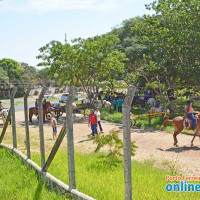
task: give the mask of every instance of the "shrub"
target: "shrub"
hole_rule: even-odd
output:
[[[94,141],[97,145],[95,152],[99,152],[101,148],[105,147],[103,146],[107,146],[109,147],[108,154],[106,155],[108,163],[112,166],[113,164],[116,165],[117,165],[117,162],[119,162],[119,157],[123,155],[122,154],[121,152],[123,148],[123,144],[122,140],[118,137],[118,132],[119,134],[120,130],[114,130],[114,129],[109,132],[111,134],[105,135],[99,135],[95,137],[93,137]],[[134,156],[135,154],[135,149],[138,147],[134,145],[134,142],[131,142],[131,155]]]

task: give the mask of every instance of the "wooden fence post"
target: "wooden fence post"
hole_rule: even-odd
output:
[[[66,135],[66,125],[65,123],[61,130],[59,135],[52,149],[46,162],[42,169],[42,170],[46,172],[51,164],[57,152],[59,147],[63,140],[65,135]]]
[[[13,147],[16,148],[17,148],[17,144],[16,129],[15,115],[15,111],[14,98],[17,91],[17,88],[15,87],[13,87],[11,92],[10,99],[11,109],[10,107],[11,111],[11,114],[12,128],[13,144]]]
[[[125,200],[132,200],[132,185],[131,166],[131,144],[130,125],[130,114],[131,106],[136,88],[134,86],[130,86],[128,89],[128,91],[123,104],[123,140],[124,148],[123,146],[124,162],[124,176],[125,194]]]
[[[25,122],[26,138],[26,144],[27,152],[27,156],[30,160],[31,159],[30,146],[29,130],[29,126],[28,115],[28,102],[27,98],[28,98],[30,92],[30,88],[27,88],[24,98],[24,108]]]
[[[66,121],[67,139],[68,157],[68,165],[69,181],[69,185],[70,189],[74,189],[76,188],[75,175],[75,169],[74,152],[74,146],[73,129],[73,123],[72,108],[72,104],[74,100],[74,97],[77,92],[76,88],[73,85],[69,90],[69,94],[68,98],[66,102]]]
[[[11,110],[9,110],[8,117],[7,115],[6,121],[3,128],[0,138],[0,143],[2,143],[4,136],[6,132],[7,126],[8,128],[8,123],[10,122],[11,116]]]
[[[41,169],[45,164],[45,154],[44,139],[43,121],[43,99],[44,95],[48,89],[47,87],[43,87],[43,88],[39,96],[39,105],[38,109],[39,125],[40,141],[40,145],[41,161]]]

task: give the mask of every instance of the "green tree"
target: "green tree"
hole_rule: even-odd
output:
[[[7,76],[7,72],[5,71],[1,68],[0,67],[0,72],[1,76],[0,74],[0,80],[1,84],[8,84],[9,82],[9,77]]]
[[[114,48],[118,40],[117,36],[113,35],[104,35],[100,36],[97,36],[93,38],[83,39],[79,38],[72,41],[72,45],[67,44],[63,45],[59,42],[53,41],[48,44],[40,49],[40,55],[37,57],[45,61],[39,64],[41,66],[50,66],[49,71],[50,76],[58,82],[63,83],[67,83],[71,85],[82,86],[83,88],[89,95],[91,91],[91,88],[95,89],[101,81],[105,80],[109,81],[115,78],[124,73],[124,63],[123,63],[126,59],[125,54],[118,50]]]
[[[26,63],[23,62],[19,64],[21,65],[21,66],[24,70],[23,79],[26,85],[31,87],[35,86],[36,83],[37,73],[38,75],[37,70],[35,67],[31,66],[30,66]]]
[[[17,89],[16,97],[23,96],[24,92],[24,88],[25,86],[23,80],[24,70],[17,61],[11,59],[7,59],[5,58],[0,60],[0,68],[3,72],[4,70],[4,75],[6,72],[8,79],[8,83],[13,85],[17,86],[18,90]]]
[[[22,77],[24,73],[24,70],[17,61],[11,59],[7,59],[5,58],[0,60],[0,68],[4,70],[7,74],[9,78],[9,82],[12,83],[20,83],[18,82],[22,81]]]
[[[127,79],[134,79],[135,83],[143,86],[147,83],[148,85],[153,82],[158,84],[158,86],[163,84],[168,88],[176,86],[189,85],[198,85],[200,78],[199,74],[200,62],[199,54],[200,34],[199,36],[200,28],[200,14],[199,9],[200,5],[200,1],[192,0],[188,1],[184,0],[158,0],[147,6],[146,7],[155,11],[155,15],[145,15],[140,18],[135,18],[125,21],[119,29],[113,30],[119,35],[120,41],[119,47],[126,54],[130,61],[126,64],[127,68]]]

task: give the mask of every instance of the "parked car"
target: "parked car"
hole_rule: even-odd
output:
[[[67,101],[69,94],[70,93],[66,93],[61,96],[61,100],[58,102],[65,103]],[[74,100],[78,100],[78,99],[75,95]]]

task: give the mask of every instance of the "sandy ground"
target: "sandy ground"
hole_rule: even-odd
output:
[[[148,131],[140,129],[131,129],[131,138],[135,143],[138,147],[136,151],[136,156],[132,158],[139,161],[143,161],[147,160],[155,163],[155,165],[164,168],[171,168],[172,170],[176,169],[180,172],[187,175],[193,175],[200,176],[200,170],[199,166],[200,160],[200,142],[197,137],[194,142],[194,147],[190,147],[192,135],[187,133],[182,133],[178,135],[179,147],[173,147],[173,137],[171,133],[167,133],[160,131]],[[88,126],[88,119],[82,116],[78,115],[74,120],[74,141],[75,151],[78,152],[88,153],[94,151],[95,145],[88,135],[91,134],[91,130]],[[25,145],[25,136],[24,119],[24,115],[23,111],[16,112],[17,130],[18,148],[22,151],[26,152]],[[38,122],[35,116],[33,120],[34,125],[30,124],[30,132],[31,148],[31,152],[39,152],[39,131]],[[52,138],[52,129],[49,121],[44,126],[45,148],[47,155],[50,151],[55,142]],[[108,134],[110,130],[115,129],[122,129],[122,125],[117,124],[108,122],[102,120],[102,125],[104,134]],[[7,144],[11,144],[12,139],[11,128],[10,125],[4,139],[3,143]],[[58,124],[58,134],[61,129],[64,121],[64,117],[61,117]],[[67,148],[67,143],[65,138],[62,143],[60,149],[65,151]],[[118,133],[122,139],[123,133]],[[1,126],[0,131],[3,130]]]

